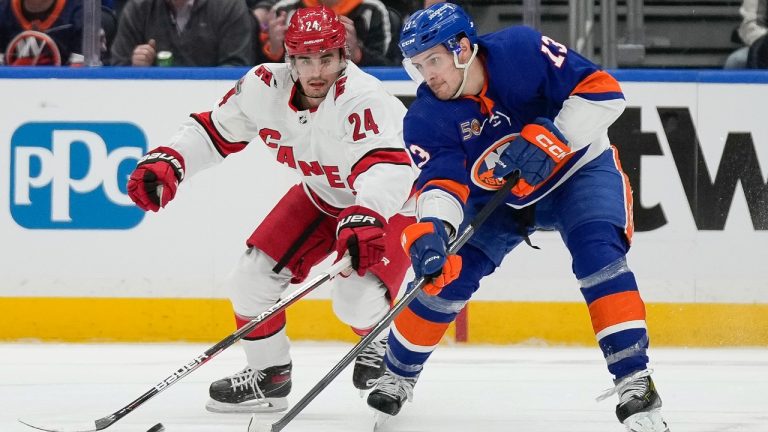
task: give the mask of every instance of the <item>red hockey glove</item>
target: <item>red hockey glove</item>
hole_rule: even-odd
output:
[[[410,225],[403,230],[401,241],[404,250],[411,260],[416,278],[424,276],[433,279],[422,288],[428,295],[438,295],[444,287],[459,277],[462,266],[461,256],[455,255],[447,255],[448,234],[443,221],[436,218],[426,217],[418,223]]]
[[[384,218],[374,211],[365,207],[355,205],[347,208],[341,212],[338,218],[336,247],[337,255],[337,262],[348,250],[352,260],[352,265],[359,275],[363,276],[368,269],[381,261],[385,253],[384,224]]]
[[[179,183],[183,180],[185,171],[183,157],[176,151],[167,147],[158,147],[144,155],[131,175],[128,182],[127,189],[129,196],[137,206],[146,211],[150,210],[156,212],[174,198]]]

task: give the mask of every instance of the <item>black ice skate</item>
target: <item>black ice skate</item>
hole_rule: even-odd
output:
[[[391,417],[397,415],[405,402],[413,399],[413,388],[416,382],[417,378],[411,378],[401,377],[393,374],[387,370],[383,376],[379,379],[367,399],[367,404],[376,411],[375,427],[378,427]]]
[[[619,421],[625,425],[628,432],[666,432],[670,431],[661,414],[662,401],[650,376],[652,370],[644,370],[617,381],[615,388],[605,393],[601,399],[615,393],[619,395],[620,401],[616,408],[616,414]]]
[[[269,367],[262,370],[256,370],[248,367],[233,375],[214,382],[210,386],[209,390],[210,398],[206,406],[207,411],[222,413],[251,413],[284,411],[287,407],[287,396],[291,389],[291,372],[292,364]]]
[[[388,337],[385,337],[379,340],[374,340],[367,346],[363,350],[357,357],[355,363],[353,373],[353,383],[356,388],[359,389],[362,397],[365,391],[370,390],[376,382],[384,373],[386,369],[384,361],[384,357],[386,350]]]

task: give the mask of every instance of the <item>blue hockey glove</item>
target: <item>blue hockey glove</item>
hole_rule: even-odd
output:
[[[458,277],[461,269],[461,258],[457,255],[447,255],[448,234],[443,221],[436,218],[422,218],[419,223],[410,225],[403,230],[401,241],[404,250],[411,260],[414,271],[417,278],[424,276],[433,279],[423,287],[426,294],[437,295],[447,285]]]
[[[516,170],[520,170],[520,181],[511,191],[517,195],[525,196],[531,193],[534,189],[551,175],[556,165],[561,162],[570,151],[565,138],[553,123],[548,119],[540,117],[532,123],[525,126],[520,133],[507,147],[502,153],[494,168],[494,177],[503,178]]]

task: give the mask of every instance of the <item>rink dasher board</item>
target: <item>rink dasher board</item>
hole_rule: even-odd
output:
[[[145,215],[133,207],[124,192],[124,180],[138,157],[149,148],[164,144],[191,112],[210,110],[246,69],[90,69],[8,68],[1,70],[0,137],[10,150],[0,153],[1,178],[0,257],[3,262],[1,315],[15,325],[0,325],[0,339],[121,340],[176,340],[178,324],[200,316],[216,318],[183,333],[185,340],[213,340],[231,325],[222,282],[243,249],[244,240],[277,200],[297,180],[292,170],[277,165],[258,139],[217,167],[185,181],[172,205],[159,214]],[[629,107],[610,134],[638,194],[634,200],[637,229],[629,259],[649,308],[650,327],[685,334],[667,343],[705,343],[702,328],[719,329],[722,338],[739,333],[737,344],[768,345],[768,271],[763,261],[768,215],[765,184],[768,168],[768,125],[761,114],[768,95],[768,78],[764,74],[703,71],[616,71]],[[537,233],[533,238],[543,251],[517,248],[494,275],[485,280],[470,309],[470,341],[523,342],[549,328],[545,341],[589,343],[589,332],[561,330],[542,316],[585,316],[579,289],[570,271],[570,258],[556,233]],[[294,336],[347,339],[346,330],[329,317],[328,288],[317,291],[292,321]],[[399,69],[373,69],[388,89],[408,102],[416,88]],[[490,330],[510,313],[535,321],[531,334]],[[68,312],[72,328],[53,328],[31,317],[29,328],[15,324],[42,310],[62,319]],[[130,328],[96,312],[107,309],[112,314],[144,317]],[[701,206],[708,201],[730,203],[720,208]]]

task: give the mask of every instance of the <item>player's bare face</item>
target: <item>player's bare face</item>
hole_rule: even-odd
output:
[[[436,97],[441,100],[447,100],[451,99],[458,89],[461,84],[463,77],[462,71],[455,66],[453,54],[447,50],[444,46],[438,45],[411,58],[410,61],[415,70],[421,75],[428,86]]]
[[[341,56],[340,50],[333,50],[328,52],[324,52],[298,55],[292,58],[292,66],[296,72],[304,94],[308,98],[324,98],[346,64],[345,60]]]

